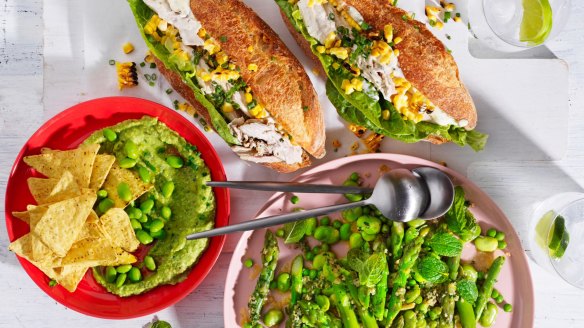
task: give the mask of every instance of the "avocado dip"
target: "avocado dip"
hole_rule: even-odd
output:
[[[211,188],[205,185],[211,178],[209,169],[205,164],[196,148],[155,118],[146,116],[138,120],[127,120],[94,133],[84,141],[84,144],[101,144],[100,153],[113,154],[116,158],[116,165],[131,172],[145,184],[150,186],[148,191],[124,207],[130,218],[137,238],[142,245],[135,254],[139,260],[130,267],[93,267],[93,274],[96,280],[110,292],[123,297],[140,294],[161,285],[178,283],[186,279],[191,269],[208,246],[209,239],[187,241],[185,237],[189,234],[213,228],[215,215],[215,198]]]

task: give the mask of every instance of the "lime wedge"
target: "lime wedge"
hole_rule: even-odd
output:
[[[554,223],[550,230],[548,237],[548,247],[550,251],[550,255],[555,258],[561,258],[564,254],[568,246],[569,242],[569,235],[566,229],[565,220],[563,217],[558,215],[554,222]]]
[[[537,224],[535,229],[536,231],[535,239],[537,244],[543,249],[546,250],[548,246],[547,243],[549,231],[553,222],[554,218],[556,217],[556,213],[553,211],[549,211],[544,214]]]
[[[532,45],[537,45],[542,43],[547,39],[552,28],[552,9],[549,0],[522,0],[523,12],[523,16],[520,28],[520,41],[527,42]]]

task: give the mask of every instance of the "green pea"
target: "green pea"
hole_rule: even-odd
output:
[[[299,201],[300,200],[298,196],[295,195],[291,197],[290,202],[293,204],[297,204]]]
[[[170,219],[171,215],[172,215],[172,211],[171,210],[168,206],[165,206],[161,208],[161,216],[166,219]]]
[[[130,271],[128,273],[128,278],[133,282],[139,282],[141,279],[142,281],[142,275],[140,271],[137,267],[132,267]]]
[[[117,134],[113,130],[109,128],[104,128],[102,132],[104,137],[109,141],[112,142],[116,140],[117,138]]]
[[[352,235],[351,233],[349,240],[349,244],[351,249],[359,248],[363,245],[364,241],[360,233],[353,233]]]
[[[496,250],[498,246],[498,241],[494,238],[486,236],[478,236],[474,241],[475,247],[476,245],[477,250],[484,252],[492,252]]]
[[[499,303],[499,304],[504,302],[504,298],[503,295],[498,295],[498,297],[494,298],[497,303]]]
[[[311,271],[310,269],[309,275],[310,279],[314,279],[313,280],[317,277],[317,273],[318,274],[316,270],[312,269]]]
[[[137,230],[142,229],[142,226],[138,220],[134,219],[130,219],[131,224],[132,228],[132,229]]]
[[[150,171],[145,167],[144,166],[140,166],[138,169],[138,174],[141,180],[145,183],[150,183],[151,181],[152,176]]]
[[[314,259],[315,255],[312,251],[308,251],[310,252],[306,252],[305,255],[305,256],[308,261],[312,261]]]
[[[330,250],[330,246],[327,244],[323,244],[319,247],[321,247],[321,252],[328,252]]]
[[[503,306],[503,310],[506,312],[512,312],[513,308],[511,304],[506,304]]]
[[[318,270],[322,269],[327,260],[327,254],[329,253],[324,253],[316,255],[313,261],[313,268]]]
[[[344,223],[338,220],[334,220],[336,221],[333,221],[332,226],[336,229],[340,229],[343,224]]]
[[[163,221],[159,219],[156,219],[152,221],[152,222],[149,229],[151,233],[157,232],[163,229],[164,225],[164,221]]]
[[[349,240],[351,233],[351,225],[348,223],[344,223],[346,224],[342,224],[339,230],[340,232],[340,239],[345,241]]]
[[[475,282],[477,281],[478,274],[476,269],[470,264],[464,264],[461,266],[462,272],[462,276],[467,279],[472,281]]]
[[[312,217],[305,220],[305,234],[309,236],[312,236],[316,227],[318,224],[318,222],[316,218],[314,217]]]
[[[108,198],[105,198],[99,202],[98,207],[99,212],[104,213],[106,212],[115,205],[114,201],[112,199]]]
[[[344,194],[345,198],[347,198],[349,201],[354,202],[360,201],[363,199],[363,195],[361,194]],[[353,180],[346,180],[343,184],[343,186],[359,186],[358,182],[357,182]]]
[[[357,221],[357,227],[362,231],[368,234],[373,235],[374,235],[380,232],[381,228],[381,221],[377,218],[370,216],[361,216]]]
[[[328,238],[329,234],[330,234],[330,230],[328,227],[324,226],[320,226],[316,228],[314,232],[314,238],[320,241],[323,241]]]
[[[127,156],[128,157],[132,159],[138,159],[140,155],[138,149],[137,145],[132,141],[130,139],[124,146],[124,150]]]
[[[151,256],[148,255],[144,257],[144,261],[143,261],[146,268],[150,271],[155,271],[156,269],[156,264],[154,260]]]
[[[490,230],[489,228],[486,234],[487,236],[495,238],[497,233],[497,232],[494,228],[490,228]]]
[[[290,274],[288,273],[284,272],[279,274],[276,281],[277,281],[277,289],[282,292],[287,292],[290,288],[291,283]]]
[[[150,232],[150,235],[154,238],[160,240],[164,239],[166,236],[166,230],[162,229],[161,230],[154,232]]]
[[[254,328],[252,324],[248,322],[247,322],[243,324],[243,328]]]
[[[270,309],[264,316],[263,320],[265,325],[269,327],[275,326],[279,324],[283,321],[284,317],[284,315],[282,311],[278,309]]]
[[[126,277],[127,277],[126,273],[122,273],[117,276],[115,283],[117,287],[121,287],[124,283],[126,281]]]
[[[353,172],[350,176],[349,179],[354,181],[358,182],[358,181],[360,178],[359,174],[357,172]]]
[[[277,282],[275,281],[271,281],[269,285],[269,289],[274,290],[277,288]]]
[[[281,238],[283,237],[285,232],[284,231],[282,228],[278,229],[276,232],[276,236]]]
[[[254,261],[251,259],[249,258],[244,261],[244,266],[248,268],[250,268],[254,265]]]
[[[151,199],[147,199],[140,204],[140,210],[145,214],[150,214],[151,211],[154,206],[154,201]]]
[[[328,226],[330,223],[330,218],[327,216],[325,216],[320,219],[320,225],[323,226]]]
[[[116,271],[119,273],[125,273],[129,272],[132,267],[132,265],[130,264],[124,264],[126,265],[121,265],[116,268]]]
[[[498,309],[496,305],[490,302],[489,302],[485,308],[480,318],[479,323],[484,327],[490,327],[494,322],[497,315]]]
[[[343,218],[349,222],[353,222],[357,220],[363,214],[362,209],[362,207],[358,207],[356,208],[350,209],[342,211],[341,214]]]
[[[308,276],[310,272],[311,271],[307,268],[303,268],[302,273],[303,276]]]
[[[361,235],[363,239],[363,240],[367,241],[371,241],[375,240],[376,236],[375,234],[369,234],[365,232],[362,232]]]
[[[315,246],[312,250],[313,253],[317,254],[321,253],[321,247],[319,246]]]
[[[117,274],[118,273],[116,269],[114,267],[110,266],[109,265],[106,269],[105,274],[105,278],[108,283],[112,283],[116,280]]]
[[[119,161],[119,165],[121,168],[125,168],[125,169],[134,167],[137,163],[135,159],[129,158],[125,158]]]
[[[405,294],[405,298],[404,299],[405,303],[411,303],[415,301],[420,295],[421,291],[419,286],[418,285],[414,285],[412,289],[408,290]]]
[[[330,301],[328,297],[324,295],[317,295],[316,294],[315,301],[317,304],[321,309],[324,312],[328,311],[330,307]]]
[[[491,295],[492,298],[497,299],[495,298],[499,297],[500,294],[498,290],[497,289],[493,289]]]
[[[141,243],[146,245],[152,243],[153,239],[153,237],[149,235],[146,231],[142,230],[137,230],[136,232],[135,230],[136,237],[140,242]]]
[[[370,214],[371,210],[369,206],[364,206],[362,210],[364,215],[366,215]]]
[[[505,239],[505,233],[501,231],[498,231],[496,234],[495,239],[497,239],[499,241],[504,241]]]
[[[507,244],[504,240],[502,241],[498,241],[498,246],[496,246],[500,249],[503,249],[507,248]]]
[[[181,157],[175,156],[169,156],[166,158],[166,162],[172,167],[177,169],[182,167],[184,164],[183,160]]]
[[[164,183],[162,187],[162,193],[165,198],[170,198],[173,193],[175,186],[173,182],[172,181],[168,181]]]
[[[132,193],[128,184],[124,182],[121,183],[117,185],[117,192],[120,199],[126,202],[128,202],[132,200]]]
[[[417,282],[413,279],[411,279],[407,281],[407,285],[409,286],[413,286],[417,285]]]
[[[387,224],[383,224],[381,230],[382,233],[385,234],[389,233],[390,229],[389,225]]]
[[[96,192],[98,193],[96,193],[99,198],[103,198],[107,197],[108,194],[106,190],[102,189],[98,191]]]

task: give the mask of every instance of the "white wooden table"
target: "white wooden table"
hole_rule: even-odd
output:
[[[584,65],[584,7],[583,1],[573,1],[572,17],[561,36],[548,45],[551,51],[570,65],[570,126],[568,152],[563,160],[555,162],[517,162],[503,161],[473,164],[466,173],[478,184],[493,197],[518,228],[526,223],[521,218],[531,209],[518,207],[517,203],[530,204],[549,194],[562,191],[581,190],[584,183]],[[7,178],[15,156],[29,136],[43,123],[43,39],[42,0],[0,0],[0,189],[0,210],[4,213],[4,197]],[[30,280],[13,255],[7,250],[8,238],[4,224],[0,224],[0,327],[140,327],[152,320],[153,316],[123,321],[109,321],[87,317],[67,309],[47,296]],[[223,286],[229,260],[237,238],[229,238],[224,252],[209,277],[196,291],[174,306],[156,314],[160,318],[168,321],[175,327],[223,327]],[[536,303],[536,327],[584,327],[584,293],[549,274],[534,264],[530,262],[535,287]],[[241,194],[234,201],[245,201]],[[255,199],[254,203],[262,204],[263,199]],[[62,31],[65,38],[68,31]]]

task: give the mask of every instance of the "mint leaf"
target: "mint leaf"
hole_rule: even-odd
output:
[[[463,241],[467,242],[473,240],[480,235],[481,229],[474,217],[466,205],[465,194],[463,188],[458,185],[455,189],[454,203],[445,216],[448,227],[451,231],[460,237]]]
[[[447,264],[440,260],[434,257],[426,257],[421,259],[417,266],[418,271],[421,276],[428,281],[436,284],[444,282],[448,279],[449,275],[449,270]]]
[[[358,273],[360,285],[371,287],[375,287],[380,281],[385,273],[388,269],[388,266],[385,254],[381,253],[375,253],[370,255],[358,249],[351,249],[347,255],[347,266]]]
[[[472,304],[475,302],[478,297],[478,289],[476,285],[473,281],[466,279],[464,279],[457,282],[457,289],[458,293],[460,296],[462,298],[466,301]]]
[[[442,232],[433,235],[427,244],[432,248],[432,250],[436,253],[441,256],[454,257],[460,255],[462,251],[463,245],[462,241],[457,238],[449,233]]]
[[[285,244],[295,243],[299,241],[303,238],[306,233],[307,228],[305,220],[300,220],[302,221],[297,221],[284,224],[284,234],[283,238]]]

